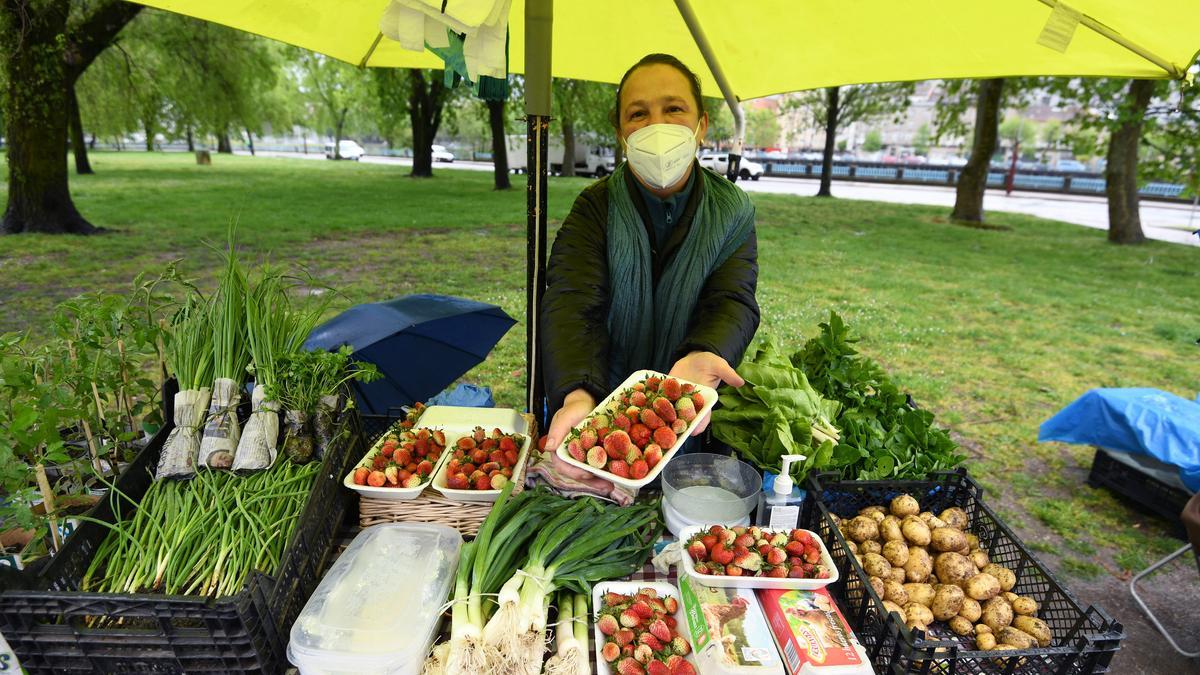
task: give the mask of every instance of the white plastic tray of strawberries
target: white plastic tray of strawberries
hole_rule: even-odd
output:
[[[632,595],[643,589],[654,589],[659,598],[672,597],[678,602],[678,609],[672,616],[676,622],[676,631],[687,640],[691,651],[683,658],[696,668],[695,654],[683,609],[682,599],[678,590],[673,584],[665,582],[609,581],[599,583],[592,588],[592,605],[593,647],[597,669],[597,675],[612,675],[617,672],[603,657],[601,653],[606,637],[600,630],[598,621],[604,595],[609,592],[627,595]]]
[[[634,489],[639,489],[656,479],[668,463],[688,439],[696,423],[703,419],[712,409],[718,398],[716,390],[705,385],[695,383],[676,377],[683,384],[692,384],[704,399],[704,406],[696,412],[696,416],[683,434],[678,435],[676,442],[671,448],[664,450],[662,459],[642,479],[624,478],[571,457],[567,450],[568,440],[564,440],[556,450],[556,454],[567,463],[580,468],[615,484]],[[622,392],[630,388],[636,383],[652,376],[666,379],[665,374],[650,370],[641,370],[633,373],[615,390],[596,406],[574,430],[582,430],[596,413],[606,411],[612,402],[617,399]]]
[[[686,549],[686,544],[691,537],[708,529],[712,525],[693,525],[682,529],[679,540],[684,546],[681,564],[685,573],[702,585],[720,588],[749,588],[768,589],[813,590],[827,586],[839,579],[839,572],[826,547],[818,534],[809,530],[802,530],[810,535],[820,550],[820,561],[830,573],[830,577],[825,579],[805,578],[785,578],[758,576],[737,576],[702,574],[697,572],[693,561]],[[790,534],[790,530],[774,530],[767,528],[759,528],[765,532],[771,533],[784,532]]]
[[[469,435],[474,426],[470,430],[457,434],[453,440],[447,437],[448,445],[445,454],[447,459],[439,464],[430,483],[433,488],[451,500],[466,502],[493,503],[497,500],[502,490],[498,489],[490,490],[454,489],[447,486],[447,474],[449,466],[449,457],[453,455],[454,444],[459,438]],[[513,431],[500,426],[487,426],[482,425],[490,435],[493,429],[497,428],[506,433],[522,433],[525,439],[519,450],[517,461],[513,468],[513,474],[514,478],[521,476],[532,445],[532,439],[526,428],[522,431]],[[524,429],[524,420],[521,425]]]
[[[446,463],[458,438],[471,433],[477,425],[490,431],[496,427],[506,433],[517,433],[525,435],[527,440],[518,459],[517,467],[522,467],[528,453],[529,441],[528,427],[525,419],[517,410],[500,408],[481,408],[450,406],[429,406],[423,411],[414,428],[433,428],[443,430],[446,436],[447,446],[435,464],[431,479],[414,488],[376,487],[355,484],[353,480],[353,469],[344,477],[343,486],[358,492],[361,497],[390,501],[405,501],[415,499],[429,486],[435,483],[439,474]],[[449,498],[464,501],[494,502],[500,491],[450,490],[454,493],[476,493],[465,497],[448,495],[444,475],[440,487],[434,486]],[[354,467],[370,466],[369,459],[375,455],[388,435],[400,432],[398,420],[373,446]],[[515,466],[514,475],[518,472]]]

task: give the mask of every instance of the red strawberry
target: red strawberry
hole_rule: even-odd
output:
[[[619,630],[618,620],[612,614],[602,614],[597,622],[597,626],[604,635],[611,636]]]
[[[641,410],[639,406],[630,405],[625,409],[624,414],[632,422],[637,422],[640,418],[640,414]]]
[[[723,542],[719,542],[711,549],[711,559],[716,563],[722,565],[727,565],[732,563],[734,555],[732,551],[727,548]]]
[[[422,476],[426,476],[430,475],[433,471],[433,465],[431,461],[426,460],[419,463],[417,467],[416,473]]]
[[[630,404],[639,408],[644,408],[647,403],[647,397],[644,391],[634,391],[630,397]]]
[[[804,555],[804,548],[803,544],[797,541],[791,541],[785,547],[785,551],[791,556],[798,557]]]
[[[617,666],[617,671],[618,675],[644,675],[644,668],[638,661],[630,657],[625,657]]]
[[[589,450],[597,444],[598,440],[596,430],[591,428],[585,428],[580,432],[578,440],[581,445],[583,450]]]
[[[623,431],[628,432],[632,425],[631,419],[624,415],[617,415],[614,419],[613,423],[615,427]]]
[[[603,446],[609,457],[613,459],[624,459],[630,446],[630,438],[627,432],[622,430],[615,430],[608,434],[604,439]]]
[[[654,431],[653,437],[656,444],[665,449],[673,448],[677,440],[677,435],[673,430],[664,426]]]
[[[769,547],[766,557],[767,562],[772,565],[778,565],[786,561],[787,555],[783,549],[773,547]]]
[[[620,647],[616,644],[612,642],[608,642],[603,646],[601,654],[603,659],[607,662],[611,663],[620,657]]]
[[[620,616],[620,621],[621,625],[627,628],[634,628],[640,626],[642,622],[642,617],[630,609],[626,609]]]
[[[805,572],[803,568],[799,566],[795,566],[790,569],[788,573],[788,578],[805,578]]]
[[[677,419],[677,414],[670,400],[663,397],[658,397],[653,401],[652,406],[654,411],[665,424],[669,424],[673,422]]]
[[[812,542],[812,539],[808,532],[800,529],[794,529],[791,533],[792,539],[806,546]]]
[[[628,596],[612,592],[606,592],[603,598],[604,605],[612,606],[624,604],[630,600]]]
[[[486,431],[480,426],[476,426],[473,431],[473,438],[477,443],[481,443],[487,439],[488,435]]]
[[[446,446],[446,438],[445,434],[443,430],[437,429],[432,432],[431,437],[432,441],[437,445],[443,448]]]
[[[671,675],[675,675],[679,670],[681,664],[685,665],[689,665],[683,657],[682,655],[674,654],[667,659],[666,663],[670,671]]]
[[[654,410],[650,408],[644,408],[641,413],[640,419],[641,423],[647,427],[652,431],[664,425],[664,422]]]
[[[451,489],[462,490],[470,489],[470,484],[466,475],[461,473],[458,473],[447,477],[447,487]]]
[[[673,616],[668,615],[663,617],[663,619],[666,623],[668,627],[673,631],[677,629],[677,622]],[[677,603],[673,605],[677,610],[678,606]],[[672,598],[668,598],[669,600]]]
[[[366,485],[370,470],[368,467],[359,467],[354,470],[353,481],[355,485]]]
[[[651,442],[652,430],[647,426],[640,423],[636,423],[630,428],[629,435],[633,444],[640,448],[644,447]]]
[[[718,540],[717,536],[713,534],[706,534],[701,537],[701,540],[709,551],[715,546]]]
[[[632,630],[624,629],[622,630],[618,630],[613,636],[617,644],[623,647],[632,643],[635,638],[635,634]]]
[[[373,459],[371,468],[375,470],[381,470],[385,468],[388,464],[389,460],[381,455],[376,455]]]
[[[639,644],[635,649],[634,656],[637,661],[643,664],[649,663],[653,658],[653,650],[649,645],[643,644]]]
[[[681,390],[682,394],[686,395],[692,393],[696,389],[696,385],[689,383],[682,383]]]
[[[730,564],[725,566],[725,574],[728,576],[742,576],[743,572],[742,568],[734,564]]]
[[[675,614],[678,610],[678,603],[677,599],[671,596],[667,596],[664,600],[665,607],[668,614]]]
[[[671,649],[677,655],[682,656],[686,656],[691,650],[690,644],[681,636],[675,636],[671,642]]]
[[[762,566],[762,557],[756,552],[747,552],[735,557],[733,564],[749,572],[756,572],[760,570]]]
[[[382,487],[387,481],[386,474],[382,471],[376,470],[369,473],[367,480],[367,485],[374,487]]]
[[[820,561],[820,554],[819,550],[815,549],[806,549],[803,558],[806,562],[814,564]]]
[[[649,632],[645,632],[640,635],[638,639],[640,644],[648,646],[655,652],[663,650],[664,646],[662,641],[653,634]]]
[[[411,451],[404,449],[397,449],[392,456],[392,460],[399,465],[406,465],[412,462],[413,459]]]
[[[671,672],[669,668],[664,662],[653,660],[648,663],[647,671],[648,675],[670,675]]]
[[[703,561],[707,556],[707,550],[702,542],[698,540],[694,540],[689,545],[687,550],[689,555],[696,561]]]
[[[659,640],[663,642],[669,642],[672,637],[670,631],[665,622],[661,619],[657,619],[650,624],[648,629],[651,634]],[[655,651],[662,651],[656,648]]]
[[[622,460],[612,460],[608,462],[607,471],[619,477],[628,479],[630,476],[630,468],[628,464]]]
[[[682,394],[682,384],[679,380],[669,377],[662,382],[661,389],[662,393],[672,402],[678,400]]]
[[[491,480],[487,475],[483,475],[475,479],[473,487],[476,490],[491,490],[492,488]]]
[[[471,450],[475,449],[477,444],[472,437],[467,436],[459,439],[456,444],[456,448],[464,450]]]
[[[644,447],[643,456],[649,468],[653,469],[662,459],[663,453],[661,447],[655,443],[651,443]]]
[[[708,565],[702,562],[695,563],[695,571],[699,574],[710,574]]]
[[[686,397],[681,397],[675,404],[675,408],[678,417],[688,422],[690,422],[695,419],[697,412],[691,399]]]
[[[629,657],[633,657],[634,648],[635,644],[627,644],[622,647],[622,656]]]
[[[581,462],[586,461],[586,452],[578,440],[572,440],[567,447],[568,454],[574,459]]]
[[[513,438],[509,436],[505,436],[500,439],[498,445],[499,449],[506,452],[509,451],[516,451],[518,448],[517,444]]]
[[[749,548],[755,545],[755,540],[753,536],[748,533],[739,534],[735,540],[735,544]]]
[[[677,435],[682,435],[686,432],[688,428],[688,424],[685,420],[681,418],[677,418],[671,425],[671,429]]]
[[[640,459],[630,464],[630,474],[633,479],[640,480],[646,477],[650,471],[647,463],[644,459]]]
[[[637,614],[642,619],[652,619],[654,616],[654,612],[647,602],[640,600],[631,605],[630,610]]]
[[[502,464],[505,466],[510,467],[515,466],[519,458],[519,452],[512,450],[504,451],[504,458]]]
[[[770,567],[763,576],[775,578],[785,578],[788,572],[787,568],[782,565]]]
[[[650,377],[645,380],[645,390],[651,392],[658,391],[661,383],[661,378],[655,377]]]
[[[608,460],[608,456],[602,447],[597,446],[587,451],[587,463],[594,468],[603,468],[606,464]]]

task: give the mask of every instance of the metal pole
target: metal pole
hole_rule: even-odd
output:
[[[527,327],[527,411],[535,416],[540,431],[544,432],[546,426],[543,385],[540,366],[539,337],[540,308],[545,284],[547,227],[548,132],[550,120],[552,93],[551,62],[552,48],[553,0],[527,0],[525,7],[525,108],[527,124]]]
[[[716,82],[733,116],[735,125],[735,136],[732,150],[729,154],[728,176],[731,181],[736,180],[744,144],[745,120],[738,100],[722,69],[688,0],[675,0],[676,5],[695,42]]]

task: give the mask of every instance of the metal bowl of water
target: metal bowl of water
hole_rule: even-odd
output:
[[[684,519],[695,524],[733,524],[747,517],[757,504],[762,482],[761,474],[752,466],[733,457],[706,453],[692,453],[677,457],[668,463],[661,475],[665,503]]]

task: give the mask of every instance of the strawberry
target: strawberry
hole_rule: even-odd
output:
[[[644,408],[641,413],[640,419],[641,423],[653,431],[653,430],[665,425],[664,422],[654,410],[650,408]]]
[[[567,447],[568,454],[574,459],[581,462],[586,461],[586,452],[578,440],[572,440]]]
[[[647,463],[644,459],[638,459],[630,465],[630,476],[636,480],[640,480],[646,477],[650,471]]]
[[[770,542],[772,546],[781,547],[785,546],[788,543],[789,539],[788,535],[782,532],[778,532],[770,536],[769,542]]]
[[[681,389],[682,394],[685,395],[691,394],[696,389],[696,385],[686,382],[682,384]]]
[[[613,423],[615,427],[623,431],[628,432],[632,425],[631,419],[624,415],[617,415],[614,419]]]
[[[791,556],[798,557],[804,555],[804,548],[803,544],[797,541],[791,541],[785,547],[785,551]]]
[[[671,630],[674,631],[677,629],[677,620],[672,616],[668,615],[663,617],[664,621]],[[673,606],[677,609],[678,607],[677,602]],[[668,600],[673,600],[673,598],[668,598]]]
[[[645,393],[645,382],[638,382],[631,387],[634,392],[640,392]]]
[[[713,534],[706,534],[701,536],[701,540],[707,550],[711,551],[716,544],[718,540],[717,536]]]
[[[806,549],[804,553],[803,558],[806,562],[814,564],[820,561],[820,551],[814,548],[812,549]]]
[[[637,614],[642,619],[652,619],[654,616],[654,612],[647,602],[643,600],[639,600],[630,607],[630,610]]]
[[[659,391],[658,390],[662,381],[661,378],[655,377],[650,377],[645,380],[645,390],[651,392]]]
[[[697,412],[691,399],[686,397],[681,397],[675,404],[675,408],[678,417],[688,422],[690,422],[696,418]]]
[[[602,447],[593,447],[592,449],[587,451],[587,463],[594,468],[603,468],[608,460],[608,456]]]
[[[644,668],[635,658],[626,657],[618,663],[616,672],[620,675],[644,675]]]
[[[661,447],[655,443],[651,443],[646,445],[643,451],[643,458],[646,462],[649,468],[653,469],[662,459],[663,453]]]
[[[503,489],[508,482],[508,478],[498,472],[490,478],[490,489],[497,490]]]
[[[680,664],[687,664],[682,655],[674,654],[667,658],[666,664],[671,675],[675,675],[680,667]]]
[[[782,563],[786,560],[787,556],[786,552],[782,549],[774,547],[769,547],[768,553],[766,555],[767,562],[772,565],[778,565]]]
[[[699,574],[709,574],[709,568],[707,564],[703,562],[697,562],[694,567],[695,567],[695,571]]]
[[[670,669],[664,662],[653,660],[648,663],[647,670],[648,675],[670,675]]]
[[[366,485],[370,470],[368,467],[361,467],[361,466],[355,469],[353,477],[353,482],[357,485]]]
[[[433,470],[433,463],[427,460],[424,460],[418,464],[416,472],[418,475],[425,476],[432,474]]]
[[[457,473],[447,477],[447,487],[451,489],[462,490],[470,489],[470,483],[466,475],[462,473]]]
[[[591,428],[585,428],[580,432],[578,440],[583,450],[589,450],[597,444],[598,440],[596,430]]]
[[[673,448],[677,440],[677,435],[673,430],[664,426],[654,431],[653,437],[656,444],[663,448],[668,449]]]
[[[680,398],[682,394],[682,383],[677,379],[669,377],[662,382],[661,391],[672,403]]]
[[[419,475],[411,475],[403,481],[403,487],[408,488],[415,488],[421,485],[422,479]]]
[[[630,404],[638,408],[645,408],[647,401],[647,397],[644,391],[636,391],[630,395]]]
[[[602,614],[597,621],[597,626],[604,635],[609,636],[614,635],[619,629],[618,621],[612,614]]]
[[[666,613],[666,609],[664,601],[656,597],[648,599],[647,601],[651,608],[654,612],[656,617],[660,617]]]
[[[660,641],[665,643],[670,641],[672,637],[670,631],[665,622],[661,619],[657,619],[650,624],[648,629],[651,634]],[[661,648],[656,648],[655,651],[661,651]]]
[[[678,610],[678,600],[671,596],[667,596],[664,600],[665,609],[668,614],[675,614]]]
[[[622,460],[612,460],[608,462],[607,471],[619,477],[628,479],[630,476],[630,468],[628,464]]]
[[[602,649],[601,656],[606,662],[611,663],[619,658],[621,650],[619,646],[612,642],[607,642]]]
[[[762,557],[756,552],[747,552],[735,557],[733,564],[744,570],[752,572],[756,572],[760,570],[762,566]]]
[[[622,655],[626,657],[632,657],[634,652],[634,644],[627,644],[622,647]]]
[[[399,469],[394,465],[390,465],[384,470],[385,478],[387,479],[387,483],[393,486],[398,485],[401,481],[399,474]]]
[[[465,450],[474,450],[477,445],[473,437],[465,436],[457,440],[456,446],[458,449]]]
[[[626,609],[620,616],[619,618],[621,625],[627,628],[634,628],[640,626],[642,622],[642,617],[630,609]]]
[[[707,550],[704,546],[703,543],[698,540],[693,540],[688,546],[687,551],[694,561],[703,561],[707,556]]]
[[[629,432],[629,436],[633,444],[640,448],[644,447],[651,442],[652,430],[647,426],[640,423],[635,423],[631,428]]]
[[[630,405],[625,409],[624,414],[632,422],[636,422],[640,419],[640,415],[641,409],[637,406]]]
[[[805,530],[795,529],[791,531],[791,536],[794,541],[797,541],[806,546],[812,542],[811,536]]]
[[[679,656],[685,656],[690,653],[691,649],[690,644],[681,636],[676,636],[671,641],[671,648],[674,653]]]
[[[432,432],[431,437],[432,441],[440,448],[445,448],[446,444],[446,438],[445,434],[443,430],[437,429]]]
[[[616,430],[609,433],[604,439],[603,446],[609,457],[613,459],[624,459],[630,446],[630,438],[627,432],[623,430]]]
[[[677,435],[682,435],[686,432],[688,428],[688,424],[685,420],[681,418],[677,418],[671,425],[671,429]]]
[[[392,458],[393,454],[396,449],[396,445],[384,445],[380,451],[381,455],[387,458]]]
[[[518,450],[516,441],[510,436],[505,436],[500,439],[498,445],[499,449],[506,452],[510,451],[514,451]]]
[[[476,443],[481,443],[486,440],[488,435],[486,431],[480,426],[476,426],[473,431],[473,435],[472,436]]]
[[[512,450],[504,451],[504,458],[502,464],[507,467],[511,467],[515,466],[519,458],[519,452]]]
[[[603,598],[604,605],[614,606],[624,604],[629,601],[629,597],[624,595],[612,592],[607,592]]]
[[[652,651],[658,652],[663,650],[664,646],[663,642],[655,635],[649,632],[645,632],[640,635],[638,639],[639,643],[650,647]],[[657,624],[662,621],[656,621]]]
[[[735,540],[735,544],[749,548],[755,545],[755,539],[748,532],[737,535],[739,536]]]
[[[385,468],[388,464],[389,460],[381,455],[376,455],[372,461],[372,469],[381,470]]]
[[[774,578],[787,578],[788,570],[784,565],[779,565],[768,568],[764,576]]]
[[[665,424],[669,424],[673,422],[677,419],[677,414],[670,400],[663,397],[658,397],[653,401],[652,406],[654,411]]]
[[[367,482],[368,485],[374,487],[382,487],[387,481],[384,471],[375,470],[368,475]]]
[[[725,574],[728,576],[742,576],[743,572],[742,568],[734,564],[730,564],[725,566]]]
[[[624,629],[622,630],[618,630],[613,636],[617,644],[623,647],[632,643],[635,638],[635,634],[632,630]]]
[[[648,587],[639,590],[638,594],[642,599],[657,598],[658,594],[657,590]]]
[[[732,563],[734,555],[732,551],[726,548],[725,544],[723,542],[719,542],[711,549],[711,557],[712,561],[720,565],[727,565]]]
[[[653,649],[648,645],[644,644],[640,644],[635,648],[634,657],[640,664],[648,664],[653,658]]]

